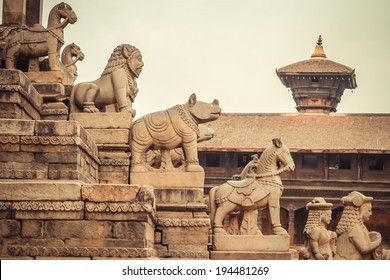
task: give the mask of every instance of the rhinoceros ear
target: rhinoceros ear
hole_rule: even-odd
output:
[[[190,97],[188,101],[188,102],[190,106],[190,107],[194,106],[197,101],[196,95],[194,92]]]

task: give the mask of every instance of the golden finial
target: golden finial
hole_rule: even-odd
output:
[[[320,34],[317,43],[317,44],[313,53],[311,56],[312,59],[326,59],[326,54],[324,52],[322,44],[322,37]]]

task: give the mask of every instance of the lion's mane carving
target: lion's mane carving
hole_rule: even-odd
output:
[[[82,111],[87,113],[104,112],[107,105],[116,104],[117,108],[120,112],[131,112],[134,117],[136,112],[132,107],[132,103],[136,97],[138,90],[135,78],[136,79],[142,71],[143,64],[140,51],[135,47],[128,44],[123,44],[116,47],[112,53],[104,70],[100,78],[94,81],[76,84],[71,95],[71,112],[78,112]]]

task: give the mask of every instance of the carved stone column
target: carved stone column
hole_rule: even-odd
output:
[[[288,230],[290,237],[290,244],[292,245],[294,244],[295,230],[295,210],[289,210],[289,219]]]

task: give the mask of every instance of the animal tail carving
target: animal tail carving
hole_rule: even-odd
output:
[[[74,86],[71,93],[70,100],[70,113],[75,113],[82,112],[82,110],[80,110],[80,109],[76,104],[75,100],[75,96],[78,85],[78,84]]]
[[[214,187],[210,190],[209,195],[209,199],[210,217],[210,221],[211,227],[213,230],[214,224],[214,220],[217,207],[215,199],[215,194],[217,190],[217,187]]]

